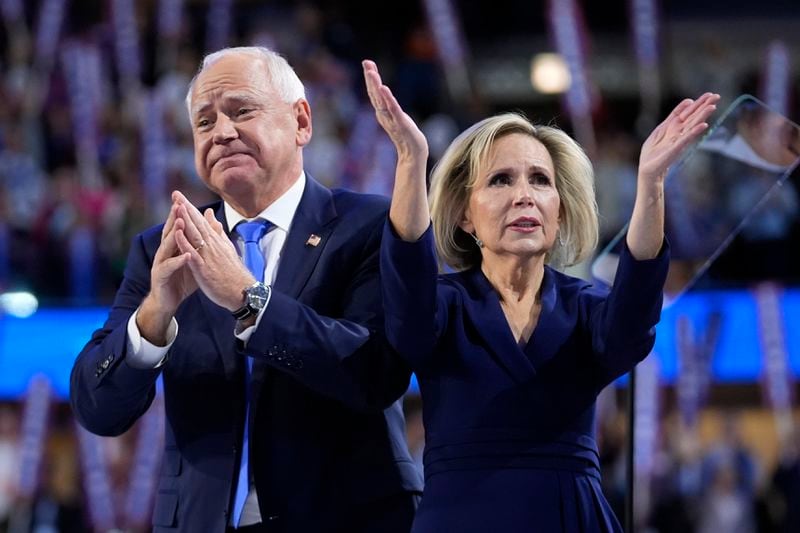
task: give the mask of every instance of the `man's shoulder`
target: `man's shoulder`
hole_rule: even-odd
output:
[[[332,197],[338,216],[350,216],[369,219],[385,217],[388,211],[390,203],[390,199],[384,196],[373,194],[361,193],[345,189],[331,189]]]
[[[160,243],[161,237],[165,224],[162,223],[157,225],[150,227],[140,232],[138,236],[142,239],[145,245],[155,242],[156,243]]]

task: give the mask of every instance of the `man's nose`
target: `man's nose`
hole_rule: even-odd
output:
[[[217,119],[214,129],[213,139],[216,144],[225,144],[238,137],[238,132],[233,121],[222,113]]]

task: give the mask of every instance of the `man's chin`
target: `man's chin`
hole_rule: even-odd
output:
[[[230,194],[251,194],[255,186],[254,172],[239,168],[231,168],[212,177],[211,181],[215,188],[222,192]]]

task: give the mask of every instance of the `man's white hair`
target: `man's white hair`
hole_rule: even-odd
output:
[[[268,81],[282,100],[288,103],[292,103],[305,98],[305,91],[304,86],[294,70],[282,56],[266,47],[254,46],[246,47],[232,47],[219,50],[205,56],[198,71],[190,82],[186,98],[187,109],[191,120],[192,106],[192,94],[194,85],[199,75],[207,68],[224,57],[234,54],[244,54],[253,56],[257,60],[261,61]]]

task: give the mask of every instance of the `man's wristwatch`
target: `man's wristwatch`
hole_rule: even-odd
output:
[[[270,295],[271,287],[260,282],[257,282],[243,290],[244,300],[243,306],[231,313],[238,320],[244,320],[252,316],[256,316],[265,307]]]

